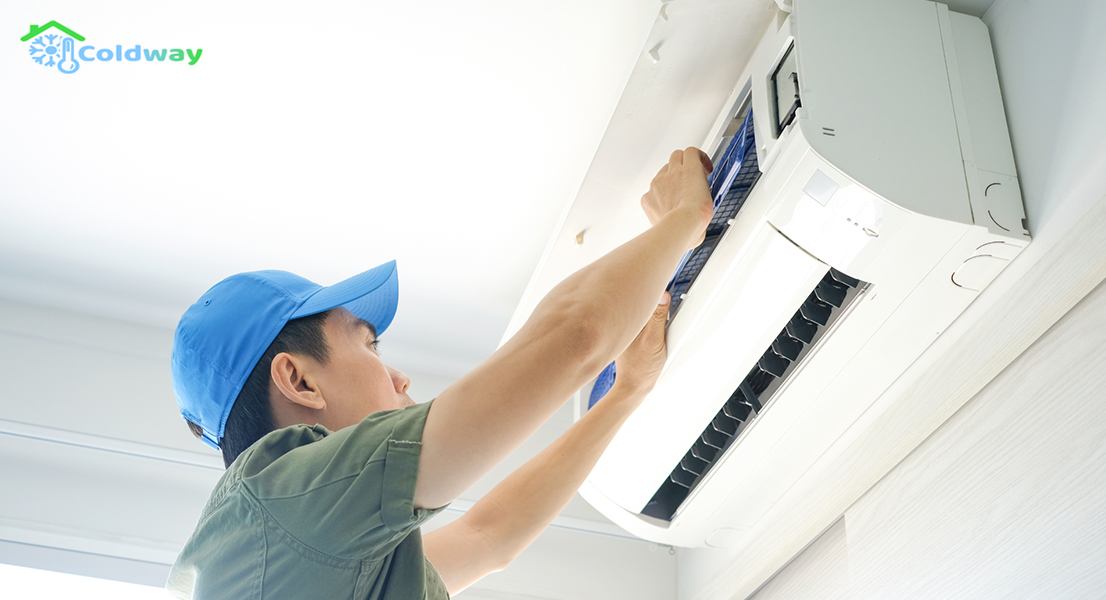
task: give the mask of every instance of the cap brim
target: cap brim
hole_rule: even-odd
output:
[[[330,286],[324,287],[308,298],[288,319],[293,319],[311,315],[342,306],[358,317],[372,324],[375,328],[378,335],[384,332],[393,320],[398,303],[398,274],[395,261],[393,260]]]

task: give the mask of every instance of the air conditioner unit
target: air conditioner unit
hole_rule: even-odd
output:
[[[673,281],[668,362],[655,389],[617,435],[580,492],[609,519],[642,538],[677,546],[701,546],[717,533],[750,528],[935,339],[1029,242],[988,32],[982,21],[924,0],[795,0],[793,12],[773,21],[703,147],[713,153],[717,167],[711,181],[717,208],[705,243],[688,256]],[[581,392],[582,412],[591,390]]]

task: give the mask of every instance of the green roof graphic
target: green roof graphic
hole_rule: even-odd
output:
[[[56,21],[51,21],[40,27],[36,25],[30,25],[30,31],[20,39],[23,41],[27,41],[52,27],[56,27],[63,32],[79,41],[85,41],[85,37],[66,27]]]

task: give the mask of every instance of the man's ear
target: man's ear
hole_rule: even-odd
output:
[[[271,378],[283,398],[292,403],[309,409],[320,410],[326,408],[326,402],[314,378],[311,368],[314,362],[304,357],[283,352],[276,355],[271,364]]]

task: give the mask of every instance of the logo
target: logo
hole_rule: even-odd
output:
[[[76,46],[78,42],[85,42],[86,38],[73,30],[55,21],[51,21],[42,26],[31,25],[27,34],[20,38],[23,42],[30,42],[28,50],[32,61],[46,67],[56,67],[61,73],[72,74],[78,71],[82,62],[163,62],[167,59],[171,62],[184,62],[187,56],[187,65],[194,65],[200,60],[203,49],[162,49],[145,48],[137,44],[132,47],[119,44],[98,48],[93,45]]]

